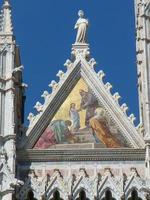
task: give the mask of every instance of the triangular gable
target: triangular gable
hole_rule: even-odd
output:
[[[49,124],[50,120],[52,120],[54,116],[62,104],[66,99],[81,77],[83,79],[94,95],[98,99],[99,105],[103,107],[107,113],[112,122],[120,131],[121,136],[125,139],[130,147],[137,148],[144,148],[144,140],[137,131],[134,125],[134,115],[127,116],[126,113],[127,107],[124,103],[121,107],[118,102],[119,96],[118,92],[112,95],[110,91],[111,87],[111,83],[104,83],[103,80],[104,73],[101,71],[97,74],[93,68],[96,63],[94,59],[90,59],[88,45],[79,44],[81,45],[73,45],[72,57],[72,61],[68,60],[66,61],[65,65],[67,68],[66,74],[61,71],[57,74],[61,80],[57,83],[54,81],[51,82],[50,87],[52,87],[52,93],[50,94],[44,92],[43,96],[45,99],[44,105],[42,105],[38,102],[35,107],[39,112],[37,117],[30,113],[29,117],[30,121],[30,125],[26,133],[26,138],[23,138],[23,147],[24,145],[28,148],[33,148],[35,144]]]

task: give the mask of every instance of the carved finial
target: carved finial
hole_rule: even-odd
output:
[[[21,72],[23,71],[24,67],[23,65],[22,65],[18,67],[13,69],[12,72],[12,73]]]
[[[48,91],[44,91],[42,95],[40,96],[44,98],[45,102],[46,102],[49,96],[49,95]]]
[[[104,171],[105,176],[109,176],[112,177],[113,175],[110,168],[105,168]]]
[[[54,174],[52,175],[59,177],[59,178],[63,178],[63,177],[60,170],[58,169],[54,169]]]
[[[39,102],[38,101],[34,107],[38,112],[44,111],[43,110],[43,105]]]
[[[117,104],[118,103],[119,105],[119,100],[121,97],[117,91],[116,93],[114,93],[113,97]]]
[[[97,63],[94,58],[91,58],[89,62],[89,64],[92,68],[97,65]]]
[[[104,74],[103,70],[100,70],[97,74],[101,81],[103,82],[103,78],[105,77],[105,72]]]
[[[136,128],[136,130],[144,136],[144,130],[145,132],[144,128],[143,123],[139,123]]]
[[[79,176],[88,177],[88,175],[85,169],[86,168],[80,168],[79,171]]]
[[[60,69],[56,76],[59,77],[60,81],[64,76],[66,74],[61,70]]]
[[[127,112],[129,109],[127,105],[125,104],[127,103],[123,103],[121,106],[122,111],[126,114],[127,114]]]
[[[29,113],[28,117],[26,118],[28,119],[30,124],[32,123],[35,118],[34,114],[33,113]]]
[[[112,86],[108,81],[105,85],[106,90],[107,90],[109,93],[112,88]]]
[[[132,167],[130,170],[130,176],[139,176],[139,175],[136,168]]]
[[[49,87],[51,87],[53,91],[57,88],[58,84],[56,81],[52,80],[50,84],[49,83]]]
[[[84,12],[81,10],[79,10],[78,14],[79,18],[76,23],[75,25],[75,29],[77,29],[77,31],[76,42],[74,43],[79,44],[83,44],[87,43],[87,37],[86,39],[88,24],[88,20],[84,18]]]
[[[65,65],[68,69],[72,67],[72,63],[68,58],[64,64],[64,67]]]
[[[133,125],[135,120],[136,120],[136,116],[135,118],[134,114],[132,114],[129,116],[129,120],[130,120]]]

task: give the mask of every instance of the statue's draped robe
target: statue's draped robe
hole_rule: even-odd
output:
[[[76,40],[76,43],[86,43],[87,42],[86,37],[88,23],[89,22],[85,19],[80,18],[80,20],[79,18],[75,26],[77,28],[78,28]]]
[[[80,118],[79,114],[77,110],[73,108],[71,108],[70,111],[70,116],[72,124],[72,128],[71,126],[72,131],[78,131],[78,130],[80,127]]]

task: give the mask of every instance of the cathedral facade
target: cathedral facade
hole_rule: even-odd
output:
[[[14,35],[11,14],[11,6],[9,0],[4,0],[1,10],[0,21],[0,200],[83,200],[150,200],[150,0],[135,0],[136,38],[137,68],[137,76],[139,100],[140,121],[138,126],[134,125],[135,118],[134,114],[127,115],[128,107],[125,102],[120,106],[120,96],[118,92],[111,93],[112,84],[104,80],[105,74],[101,69],[97,74],[94,68],[97,63],[94,58],[91,57],[89,44],[87,38],[87,31],[89,23],[81,9],[78,13],[79,17],[75,25],[77,32],[76,40],[72,47],[70,59],[67,59],[65,63],[66,71],[59,70],[57,74],[59,81],[52,80],[49,86],[51,91],[44,91],[42,95],[44,103],[37,102],[35,105],[36,113],[28,113],[29,126],[24,129],[24,110],[25,92],[26,84],[23,83],[22,73],[23,67],[21,63],[20,54]]]

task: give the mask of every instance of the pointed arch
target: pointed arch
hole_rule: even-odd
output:
[[[98,199],[103,200],[117,200],[118,198],[115,192],[112,188],[108,187],[107,187],[99,194]]]
[[[102,198],[102,200],[117,200],[114,198],[113,197],[111,190],[107,189],[105,192],[105,197]]]
[[[85,189],[81,188],[78,194],[78,198],[77,196],[76,200],[89,200],[89,198],[87,198],[87,195]]]
[[[86,194],[86,198],[89,199],[93,199],[94,197],[94,191],[92,185],[92,184],[85,169],[81,169],[80,168],[79,173],[76,180],[73,185],[73,188],[72,193],[73,199],[76,199],[79,195],[81,191],[84,191]]]
[[[146,186],[147,185],[143,184],[143,180],[140,176],[136,168],[132,168],[130,169],[131,173],[130,171],[130,175],[127,179],[125,186],[124,193],[125,193],[125,197],[127,200],[130,196],[131,198],[132,191],[137,191],[139,197],[143,200],[145,199],[145,192]]]
[[[57,190],[56,189],[53,193],[53,197],[49,200],[63,200],[60,196],[60,192]]]
[[[125,195],[127,200],[146,200],[145,195],[145,193],[137,188],[138,187],[133,186],[135,187],[131,187],[128,191],[126,195]]]
[[[106,193],[108,192],[106,191],[110,191],[112,195],[112,197],[118,200],[119,198],[120,200],[120,195],[122,191],[122,185],[120,184],[122,180],[120,177],[114,177],[114,176],[110,168],[105,168],[105,172],[103,177],[102,177],[100,182],[99,184],[98,191],[98,195],[99,199],[100,199],[104,198]]]
[[[34,194],[32,189],[29,189],[26,196],[26,200],[36,200],[38,199],[34,198]]]
[[[56,187],[55,188],[50,191],[49,191],[46,193],[45,194],[46,199],[49,200],[61,200],[66,199],[67,195],[64,194],[64,193],[60,188]]]
[[[140,198],[136,189],[133,189],[131,192],[131,196],[127,199],[130,200],[142,200],[142,198]]]

